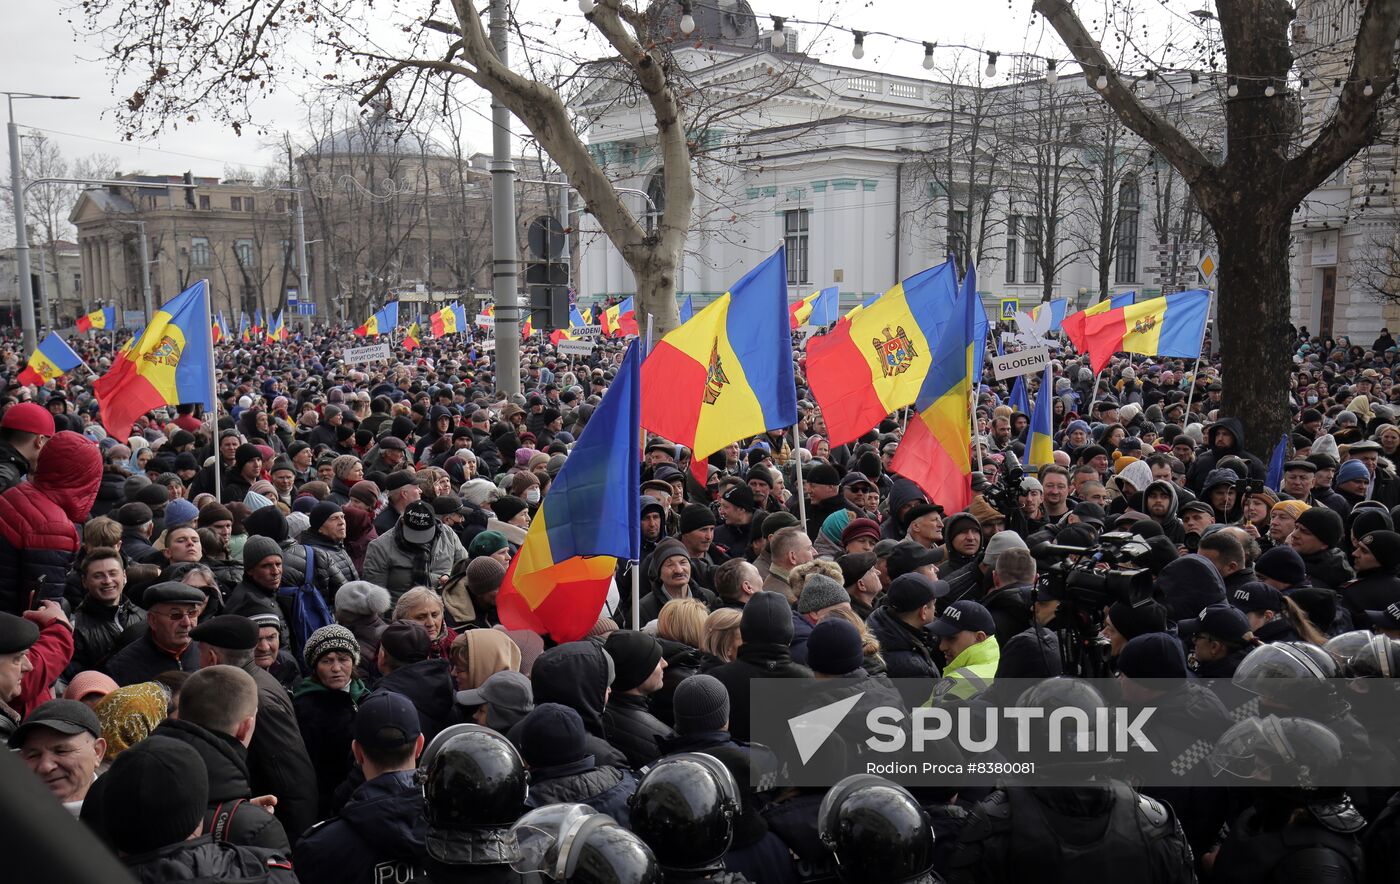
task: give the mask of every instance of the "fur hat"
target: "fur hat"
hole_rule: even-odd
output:
[[[336,593],[334,599],[336,616],[350,615],[364,617],[383,614],[389,610],[392,604],[388,590],[369,581],[358,580],[345,583]]]

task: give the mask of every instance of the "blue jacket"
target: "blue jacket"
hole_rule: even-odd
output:
[[[630,826],[629,798],[636,791],[638,780],[631,771],[608,766],[597,766],[593,755],[587,755],[577,761],[546,767],[532,768],[527,806],[534,808],[559,803],[581,803],[610,816],[625,828]]]
[[[411,881],[423,874],[426,824],[423,814],[423,797],[421,789],[413,783],[413,771],[400,771],[382,775],[359,786],[340,814],[313,827],[297,844],[293,856],[296,873],[302,884],[377,884],[382,881]]]

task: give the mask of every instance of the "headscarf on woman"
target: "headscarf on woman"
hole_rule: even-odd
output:
[[[143,740],[167,717],[169,697],[164,686],[156,682],[144,682],[117,688],[99,701],[94,710],[101,725],[102,735],[107,745],[104,761],[109,763],[122,752]]]

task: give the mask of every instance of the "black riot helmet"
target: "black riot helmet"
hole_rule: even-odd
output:
[[[1400,678],[1400,642],[1381,635],[1369,635],[1368,640],[1345,661],[1345,670],[1352,677],[1392,679]]]
[[[1325,726],[1307,718],[1267,716],[1245,718],[1223,734],[1206,760],[1214,774],[1228,773],[1239,778],[1260,781],[1276,786],[1292,786],[1307,790],[1333,784],[1342,767],[1343,752],[1339,737]]]
[[[896,884],[919,879],[932,869],[934,861],[934,834],[926,814],[906,789],[883,778],[868,774],[857,774],[845,778],[830,789],[821,804],[818,814],[818,834],[823,844],[832,852],[842,881],[875,884]]]
[[[1042,680],[1022,693],[1015,703],[1019,706],[1039,708],[1045,715],[1031,720],[1032,748],[1027,757],[1055,763],[1059,767],[1070,764],[1099,766],[1108,760],[1108,750],[1098,744],[1088,723],[1095,721],[1099,710],[1105,707],[1106,703],[1101,693],[1087,681],[1067,676],[1060,676]],[[1060,709],[1070,709],[1072,714],[1056,718],[1051,714]],[[1069,755],[1063,754],[1062,747],[1071,751]],[[1059,722],[1052,726],[1052,720]]]
[[[473,724],[461,724],[445,730],[433,742],[420,767],[425,799],[425,816],[430,830],[459,831],[489,828],[507,828],[523,813],[529,784],[521,756],[507,739],[493,730]]]
[[[1272,706],[1298,710],[1324,708],[1331,702],[1333,687],[1329,680],[1339,676],[1338,661],[1332,654],[1320,647],[1306,642],[1280,642],[1259,646],[1248,653],[1236,669],[1231,682],[1236,686],[1256,694]]]
[[[660,760],[648,771],[629,800],[632,830],[651,848],[664,870],[707,874],[720,869],[733,837],[734,820],[741,806],[739,789],[730,771],[714,757],[698,753],[681,753]]]
[[[662,884],[661,870],[651,850],[639,837],[623,828],[611,817],[582,804],[555,804],[533,810],[520,818],[511,831],[519,857],[511,866],[518,872],[535,875],[528,880],[563,884]]]
[[[1367,630],[1353,630],[1333,636],[1322,647],[1344,666],[1370,641],[1374,634]]]

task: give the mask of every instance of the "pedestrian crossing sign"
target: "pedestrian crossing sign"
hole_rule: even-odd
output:
[[[1000,317],[1002,321],[1014,321],[1019,308],[1019,298],[1004,298],[1000,300]]]

